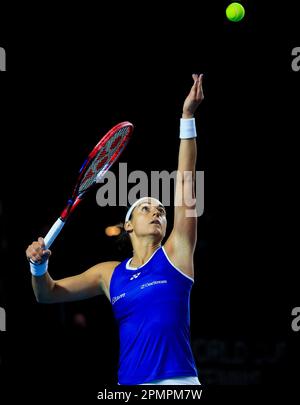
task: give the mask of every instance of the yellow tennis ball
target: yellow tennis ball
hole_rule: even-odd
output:
[[[236,2],[232,3],[226,8],[226,15],[229,20],[233,22],[237,22],[242,20],[245,14],[245,10],[243,6],[239,3]]]

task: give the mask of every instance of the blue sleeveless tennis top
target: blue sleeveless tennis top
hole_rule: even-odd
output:
[[[110,284],[110,295],[113,312],[119,329],[120,347],[119,369],[118,374],[119,384],[126,385],[136,385],[154,380],[182,376],[197,376],[197,371],[190,343],[190,309],[189,305],[190,293],[193,283],[193,279],[182,272],[171,263],[163,247],[159,247],[145,264],[136,269],[131,268],[129,264],[131,259],[125,260],[116,267],[113,273]]]

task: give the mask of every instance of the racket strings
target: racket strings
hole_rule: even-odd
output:
[[[99,149],[99,150],[91,161],[87,169],[86,173],[83,177],[78,190],[79,194],[85,192],[88,188],[92,186],[97,178],[99,172],[106,172],[116,158],[121,152],[125,146],[128,140],[128,135],[130,132],[130,128],[124,127],[118,130],[114,135],[110,137],[103,147]]]

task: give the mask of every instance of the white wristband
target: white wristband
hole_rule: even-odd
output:
[[[191,118],[187,119],[181,118],[180,121],[180,138],[183,139],[191,139],[197,137],[196,126],[195,122],[195,118]]]
[[[30,270],[33,276],[40,276],[44,275],[47,271],[48,267],[48,260],[46,260],[46,261],[40,264],[34,263],[31,260],[30,263]]]

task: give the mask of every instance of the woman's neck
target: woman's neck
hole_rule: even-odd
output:
[[[155,251],[161,246],[161,242],[156,242],[158,243],[141,243],[135,244],[133,253],[133,257],[130,264],[133,267],[139,267],[146,263],[148,259],[152,256]]]

